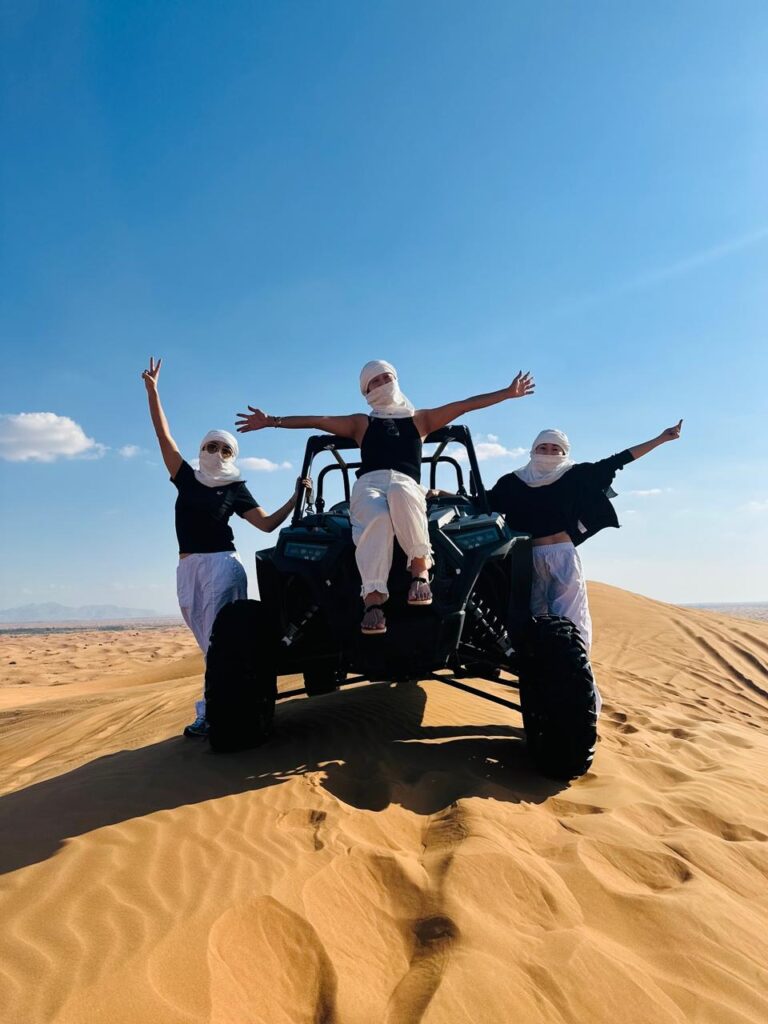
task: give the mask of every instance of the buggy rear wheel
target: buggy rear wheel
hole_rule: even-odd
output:
[[[519,670],[519,679],[523,721],[528,749],[534,762],[543,775],[567,781],[588,772],[594,756],[597,734],[596,694],[593,674],[584,642],[576,626],[568,619],[543,615],[534,620],[521,655]]]
[[[209,737],[212,749],[217,752],[232,752],[257,746],[267,738],[272,728],[276,696],[276,675],[273,632],[262,603],[251,600],[239,600],[226,605],[216,617],[208,651],[205,680],[206,714],[210,728]]]

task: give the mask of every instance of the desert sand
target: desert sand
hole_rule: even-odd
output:
[[[674,607],[595,583],[590,587],[597,635],[593,658],[604,701],[599,749],[591,773],[569,786],[539,778],[527,761],[518,714],[436,682],[352,688],[316,699],[293,698],[278,706],[275,737],[258,750],[224,758],[179,735],[200,687],[202,662],[186,629],[0,638],[0,783],[0,922],[0,1015],[4,1024],[193,1024],[603,1024],[766,1024],[768,1005],[768,624]]]

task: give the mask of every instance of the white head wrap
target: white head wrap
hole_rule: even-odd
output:
[[[208,487],[216,487],[235,482],[240,479],[241,471],[234,463],[239,453],[239,446],[235,437],[227,431],[219,430],[213,430],[208,432],[202,440],[200,445],[199,462],[199,469],[195,470],[195,475],[198,481]],[[216,441],[231,448],[233,452],[232,458],[224,459],[220,452],[209,453],[204,450],[205,445],[212,441]]]
[[[561,431],[554,429],[548,429],[539,433],[531,447],[529,462],[522,468],[515,471],[515,475],[529,486],[536,487],[545,486],[556,481],[576,463],[569,458],[570,444],[568,437]],[[536,453],[536,448],[542,443],[558,445],[564,454],[560,455],[548,455]]]
[[[371,407],[373,416],[381,418],[401,418],[412,417],[415,412],[415,408],[412,404],[402,393],[399,387],[396,370],[390,363],[380,360],[373,360],[365,364],[360,375],[360,388],[361,392]],[[384,373],[392,374],[393,380],[377,387],[369,392],[368,386],[373,378]]]

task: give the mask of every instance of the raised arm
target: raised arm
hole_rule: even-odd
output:
[[[171,478],[175,477],[179,470],[183,460],[176,444],[170,433],[169,426],[161,404],[158,389],[158,381],[162,358],[155,363],[154,359],[150,356],[150,366],[142,374],[147,392],[150,415],[157,437],[163,460]]]
[[[415,424],[422,438],[468,412],[494,405],[506,400],[523,397],[533,393],[536,385],[529,371],[524,374],[520,371],[509,386],[497,391],[479,395],[431,409],[419,410],[415,415]]]
[[[662,444],[671,441],[679,439],[683,421],[681,418],[678,423],[674,426],[664,430],[656,437],[646,442],[639,444],[628,449],[634,459],[638,459]]]
[[[282,506],[271,514],[267,514],[262,508],[253,508],[243,516],[247,521],[263,532],[271,532],[283,523],[288,517],[296,504],[301,490],[311,488],[311,481],[307,479],[299,479],[292,497]]]
[[[340,436],[351,438],[360,443],[367,427],[367,417],[361,413],[344,416],[291,416],[283,417],[271,415],[249,405],[249,413],[237,413],[236,431],[244,433],[270,427],[281,427],[287,429],[317,429]]]

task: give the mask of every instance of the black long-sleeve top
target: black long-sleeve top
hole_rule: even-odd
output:
[[[507,523],[513,530],[530,534],[535,539],[566,532],[577,545],[607,526],[619,527],[618,517],[607,493],[617,472],[634,459],[629,449],[594,463],[577,463],[552,484],[532,488],[513,473],[502,476],[488,493],[491,509],[504,514]]]

